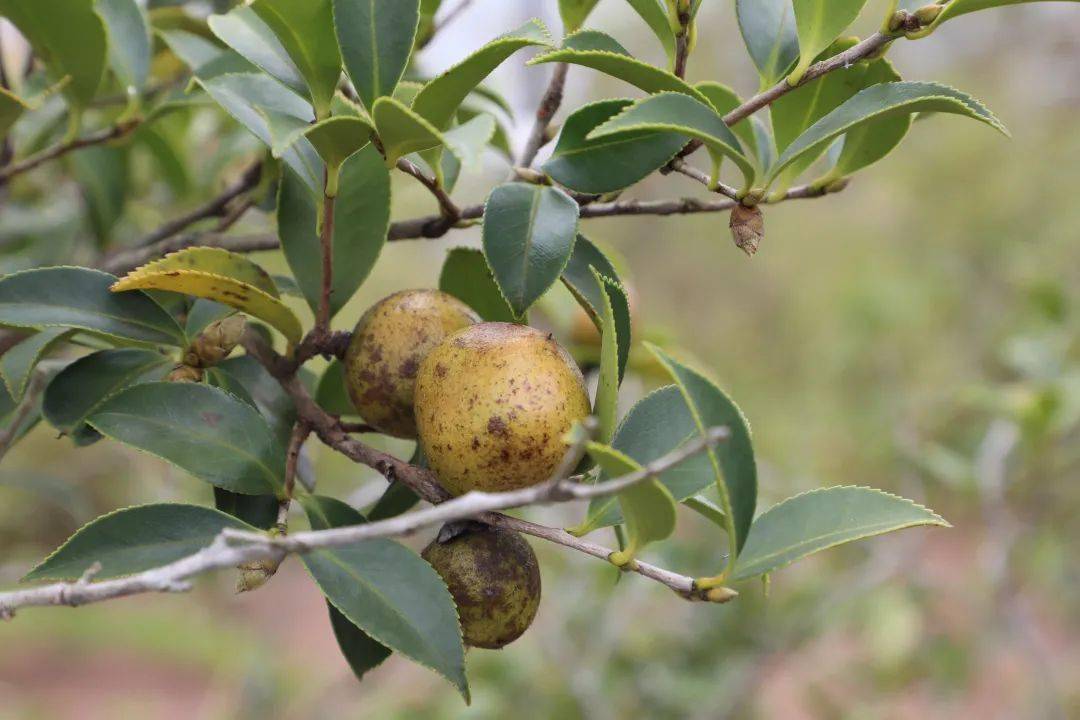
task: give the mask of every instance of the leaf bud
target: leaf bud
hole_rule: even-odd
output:
[[[914,16],[917,20],[920,26],[927,26],[935,21],[943,9],[941,5],[935,4],[932,4],[921,7],[914,11]]]
[[[236,586],[236,593],[242,593],[258,589],[267,583],[276,573],[281,563],[281,559],[269,559],[256,561],[239,565],[240,574],[237,579]]]
[[[202,381],[204,377],[204,369],[190,365],[185,362],[175,366],[166,378],[166,382],[183,382],[198,383]]]
[[[239,342],[245,328],[245,317],[239,314],[235,314],[211,324],[194,340],[185,355],[185,363],[200,368],[213,367],[226,358],[233,350]]]

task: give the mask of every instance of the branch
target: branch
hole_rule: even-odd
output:
[[[453,225],[460,219],[461,211],[452,199],[435,179],[428,177],[417,165],[402,157],[397,163],[397,168],[417,179],[437,199],[443,219],[448,223],[448,227]]]
[[[553,117],[558,110],[562,102],[568,67],[567,63],[559,63],[555,67],[552,77],[538,107],[534,124],[517,165],[526,168],[530,167],[539,151],[550,139],[548,135],[548,128]]]
[[[249,332],[242,339],[243,348],[274,376],[293,400],[299,417],[307,421],[315,433],[324,443],[356,462],[373,468],[390,481],[400,481],[424,499],[440,507],[455,501],[439,484],[431,471],[414,466],[373,448],[349,436],[339,422],[318,406],[290,369],[289,361],[272,350],[259,335]],[[490,500],[482,499],[471,510],[484,513],[476,518],[486,523],[514,529],[605,560],[614,551],[579,539],[563,531],[489,512],[500,508],[484,505]],[[663,583],[690,599],[709,599],[695,588],[693,579],[636,560],[624,568]],[[559,484],[553,491],[559,501],[592,497],[598,486]],[[534,487],[512,493],[500,493],[492,497],[517,501],[522,499],[518,492],[544,492]],[[719,442],[718,431],[701,440],[705,444]],[[457,500],[478,495],[473,492]],[[674,451],[676,460],[680,451]]]
[[[0,435],[0,462],[4,458],[19,436],[21,427],[33,410],[37,402],[38,396],[43,389],[44,382],[40,372],[35,372],[31,377],[29,386],[25,389],[23,397],[16,410],[12,413],[8,427]]]
[[[45,163],[80,149],[109,142],[127,136],[139,126],[140,120],[123,123],[119,123],[74,140],[59,143],[36,154],[0,169],[0,187],[6,184],[16,176],[36,168]]]
[[[212,570],[241,566],[249,567],[260,560],[277,565],[287,554],[304,554],[320,548],[340,547],[375,538],[409,535],[429,526],[450,522],[473,519],[539,537],[605,560],[613,551],[581,540],[559,529],[550,528],[498,514],[494,511],[544,503],[563,502],[611,495],[655,476],[728,438],[727,428],[715,428],[680,448],[650,463],[640,470],[606,482],[593,485],[583,485],[571,482],[560,476],[580,459],[584,442],[574,444],[552,480],[525,489],[504,493],[472,492],[427,508],[385,520],[353,526],[275,536],[227,528],[207,547],[192,555],[167,565],[118,579],[92,583],[94,567],[75,583],[60,582],[36,588],[0,594],[0,618],[10,619],[16,609],[31,606],[76,606],[145,592],[181,592],[190,589],[189,579]],[[717,593],[696,589],[693,579],[635,560],[628,569],[662,583],[689,599],[717,601]]]
[[[146,235],[135,244],[139,247],[144,247],[154,245],[179,233],[189,226],[201,220],[216,217],[231,220],[230,225],[238,218],[228,211],[233,200],[256,187],[261,179],[262,161],[257,161],[246,169],[240,179],[225,189],[221,194],[199,207],[185,214],[164,223],[154,231]],[[219,226],[217,232],[225,229]]]
[[[320,336],[329,332],[331,313],[331,297],[333,290],[333,245],[335,210],[335,194],[330,194],[328,185],[322,199],[322,216],[320,227],[321,281],[321,289],[319,306],[316,316],[315,334]]]
[[[230,236],[215,232],[193,232],[179,235],[163,240],[153,245],[120,251],[107,258],[101,265],[101,269],[116,275],[122,274],[163,256],[190,247],[216,247],[240,253],[274,250],[280,247],[280,239],[275,235],[267,234]]]
[[[894,34],[883,33],[879,31],[845,51],[810,66],[800,81],[794,85],[789,84],[786,78],[781,80],[775,85],[753,96],[723,116],[723,120],[728,126],[732,126],[774,102],[778,98],[803,85],[836,69],[849,67],[853,64],[876,54],[899,36]],[[679,157],[685,157],[700,148],[703,143],[699,140],[693,140],[679,153]]]

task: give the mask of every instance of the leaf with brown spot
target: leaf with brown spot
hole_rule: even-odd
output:
[[[158,266],[145,266],[132,272],[112,285],[111,290],[115,292],[139,289],[154,289],[181,293],[214,301],[230,306],[266,322],[281,332],[294,345],[301,339],[302,331],[300,322],[296,315],[277,298],[256,286],[230,276],[194,269],[171,269]]]

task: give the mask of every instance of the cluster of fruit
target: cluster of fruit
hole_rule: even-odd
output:
[[[409,290],[390,295],[369,309],[357,324],[345,360],[347,385],[352,401],[365,422],[389,436],[415,438],[430,468],[446,491],[456,496],[472,490],[498,492],[530,486],[549,478],[566,452],[565,435],[591,412],[583,375],[568,353],[550,335],[524,325],[482,321],[472,309],[454,297],[436,290]],[[445,580],[458,607],[464,640],[470,647],[499,648],[516,639],[528,628],[539,606],[540,580],[537,560],[529,544],[515,532],[473,524],[445,529],[421,554]]]

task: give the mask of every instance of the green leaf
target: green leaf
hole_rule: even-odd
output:
[[[31,45],[35,55],[45,63],[52,82],[58,82],[67,76],[71,78],[63,90],[64,94],[73,105],[81,108],[89,104],[101,86],[108,55],[108,41],[104,22],[95,9],[94,0],[0,0],[0,13],[14,24]]]
[[[731,436],[719,446],[705,450],[713,469],[724,513],[730,519],[728,527],[731,564],[745,543],[753,517],[757,499],[757,471],[749,426],[740,409],[710,380],[676,360],[658,347],[648,344],[648,348],[669,373],[681,391],[699,432],[703,434],[710,427],[726,426]]]
[[[372,117],[382,142],[388,167],[394,167],[399,159],[409,154],[438,147],[443,143],[442,135],[435,126],[394,98],[382,97],[374,102]]]
[[[335,313],[345,306],[371,272],[385,243],[389,227],[391,195],[390,176],[381,156],[372,144],[346,159],[341,169],[338,194],[334,208],[333,256],[334,269],[330,312]],[[305,298],[313,310],[319,307],[322,281],[321,248],[316,226],[321,209],[299,179],[291,171],[282,175],[277,208],[278,229],[286,259]]]
[[[303,135],[311,142],[328,167],[337,170],[351,156],[370,142],[374,128],[369,122],[362,118],[350,116],[338,116],[329,118],[313,125],[303,131]]]
[[[646,23],[659,40],[669,60],[669,69],[673,68],[676,55],[676,43],[674,34],[666,11],[657,0],[626,0],[631,6]]]
[[[721,528],[725,528],[727,523],[726,516],[722,509],[703,496],[700,495],[684,499],[683,504],[711,522]]]
[[[18,272],[0,278],[0,324],[25,328],[67,327],[84,330],[114,338],[157,344],[182,345],[186,342],[182,331],[174,319],[149,297],[141,292],[117,295],[108,290],[117,278],[106,273],[85,268],[67,267],[51,267]]]
[[[70,331],[65,328],[47,328],[28,337],[0,356],[0,374],[9,394],[17,402],[21,400],[38,361],[52,345],[66,336]]]
[[[666,539],[674,531],[676,523],[676,507],[670,492],[653,477],[631,486],[617,495],[627,531],[627,543],[625,548],[613,554],[610,559],[615,565],[622,565],[635,557],[648,544]],[[590,441],[587,448],[590,455],[605,474],[615,478],[641,470],[641,465],[611,447]]]
[[[102,566],[94,578],[100,580],[129,575],[162,566],[189,556],[210,545],[224,528],[251,530],[250,526],[217,510],[193,505],[166,503],[127,507],[99,517],[82,527],[54,552],[25,576],[22,581],[53,580],[77,580],[95,561]]]
[[[772,507],[756,519],[731,580],[741,580],[772,572],[813,553],[844,543],[910,527],[925,525],[950,526],[945,520],[931,511],[911,501],[882,491],[864,487],[834,487],[809,492],[790,498]]]
[[[98,145],[86,148],[72,155],[68,159],[85,201],[90,227],[99,247],[103,248],[111,242],[113,229],[124,213],[130,190],[129,151],[127,147]]]
[[[419,496],[406,485],[398,481],[392,481],[387,488],[370,510],[368,516],[371,522],[398,516],[415,506],[420,500]],[[410,464],[417,464],[414,459]]]
[[[316,403],[329,413],[340,417],[357,416],[358,412],[351,402],[347,393],[344,366],[341,361],[335,359],[330,361],[319,381],[315,394]]]
[[[548,31],[540,21],[533,19],[520,27],[495,39],[459,63],[425,84],[412,102],[412,110],[430,123],[437,131],[447,129],[461,103],[492,71],[517,50],[533,45],[547,45],[551,42]]]
[[[268,424],[254,408],[222,390],[199,384],[166,382],[133,385],[107,399],[86,420],[101,434],[157,456],[217,487],[244,494],[279,493],[283,485],[285,453]]]
[[[217,248],[194,247],[179,251],[135,269],[112,285],[111,290],[116,293],[134,290],[155,290],[180,293],[221,303],[263,320],[281,332],[291,344],[299,343],[302,333],[302,328],[296,314],[280,301],[276,287],[267,273],[242,255]]]
[[[842,150],[833,167],[826,176],[815,183],[826,184],[838,178],[850,175],[865,168],[883,158],[899,145],[909,130],[913,119],[911,115],[899,115],[868,122],[844,134]],[[886,59],[881,59],[871,63],[867,71],[867,85],[900,80],[900,76]]]
[[[331,0],[257,0],[249,6],[271,29],[278,38],[305,81],[318,119],[324,119],[330,115],[330,104],[340,80],[342,62],[334,27],[334,20]]]
[[[211,15],[207,20],[209,28],[217,37],[243,57],[269,74],[299,95],[307,95],[307,86],[298,68],[275,33],[250,6],[244,5],[220,15]],[[200,65],[208,61],[209,57],[200,54]]]
[[[43,397],[43,416],[53,427],[77,440],[93,434],[86,427],[86,418],[111,396],[133,384],[162,380],[174,362],[169,357],[153,351],[140,349],[115,349],[99,351],[83,357],[69,364],[54,377],[46,388]]]
[[[442,133],[445,145],[463,166],[471,166],[479,164],[480,156],[495,133],[496,125],[494,117],[487,113],[481,113],[469,120],[453,127]]]
[[[940,84],[925,82],[892,82],[872,86],[861,91],[811,126],[783,151],[769,173],[770,182],[785,168],[803,155],[825,147],[838,136],[870,121],[898,115],[909,115],[916,112],[936,112],[956,114],[969,117],[989,125],[1007,135],[1007,131],[997,118],[980,103],[964,93]]]
[[[587,18],[597,4],[599,0],[559,0],[559,11],[564,27],[564,32],[567,33],[573,32],[581,28]]]
[[[263,530],[270,530],[276,527],[280,503],[278,499],[272,494],[259,495],[247,495],[235,493],[215,486],[213,490],[215,502],[215,508],[255,528]]]
[[[557,144],[542,170],[562,185],[581,193],[602,194],[617,191],[633,185],[667,164],[685,145],[685,136],[676,132],[638,131],[621,133],[615,136],[598,139],[588,139],[589,133],[633,104],[632,100],[602,100],[583,106],[570,115],[563,126]]]
[[[310,124],[315,118],[312,107],[303,99],[275,80],[261,73],[229,73],[209,78],[197,78],[198,82],[221,107],[270,149],[276,144],[271,122],[281,118]],[[302,179],[312,192],[321,194],[323,182],[323,164],[316,150],[306,138],[301,138],[284,150],[281,159]]]
[[[619,137],[628,132],[655,131],[674,132],[703,141],[713,159],[713,181],[718,182],[718,171],[721,160],[725,157],[731,158],[743,174],[747,189],[754,182],[756,171],[754,165],[742,152],[738,139],[716,111],[706,102],[677,92],[663,92],[638,101],[589,133],[588,138],[595,139],[615,136]]]
[[[632,57],[616,40],[601,32],[584,30],[565,38],[560,48],[541,54],[529,61],[528,65],[556,62],[576,64],[591,68],[624,81],[648,93],[674,92],[683,93],[705,102],[705,98],[695,89],[673,74]]]
[[[613,308],[617,298],[626,304],[625,290],[612,279],[603,276],[596,267],[589,268],[602,303],[599,311],[601,339],[600,371],[593,411],[599,422],[598,437],[601,443],[606,444],[610,443],[615,431],[618,402],[618,391],[621,378],[618,365],[620,340]]]
[[[729,87],[717,82],[707,81],[699,83],[695,86],[707,99],[716,112],[723,116],[743,103],[742,98]],[[742,142],[742,146],[747,153],[752,153],[759,161],[763,168],[767,167],[760,162],[761,155],[752,121],[756,117],[751,117],[743,120],[730,127],[732,131]]]
[[[924,37],[932,32],[939,25],[949,19],[982,10],[1005,6],[1046,0],[953,0],[947,3],[938,3],[943,5],[943,9],[930,25],[914,32],[907,33],[907,37],[913,39]],[[930,4],[922,0],[903,0],[900,5],[902,9],[913,11],[925,5]],[[1057,1],[1080,2],[1080,0],[1059,0]]]
[[[799,57],[799,46],[792,0],[736,0],[737,18],[741,33],[749,54],[759,73],[762,88],[770,87],[782,79]]]
[[[192,303],[187,313],[185,325],[185,333],[190,338],[194,338],[202,332],[213,323],[226,318],[236,313],[235,309],[223,304],[197,297]]]
[[[799,61],[787,79],[790,85],[795,85],[801,80],[807,68],[813,63],[816,56],[830,46],[854,21],[867,0],[793,0],[794,9],[800,52]]]
[[[613,265],[600,249],[583,235],[578,235],[570,258],[561,276],[562,281],[578,301],[597,327],[602,332],[604,305],[610,301],[613,310],[615,334],[618,340],[618,379],[622,380],[629,357],[631,342],[631,319],[628,299]],[[593,279],[592,268],[596,269],[602,276],[611,280],[620,289],[609,288],[604,293]]]
[[[438,132],[447,130],[462,103],[494,69],[515,52],[525,47],[537,45],[550,45],[550,38],[546,27],[538,20],[533,19],[516,29],[497,38],[478,50],[462,61],[425,84],[418,93],[412,103],[412,111],[423,118]],[[436,145],[432,145],[424,157],[430,166],[435,168],[441,180],[441,149]]]
[[[304,563],[330,603],[358,628],[380,643],[439,673],[453,684],[467,700],[469,696],[461,634],[453,599],[439,575],[413,551],[398,543],[387,539],[373,539],[342,547],[317,550],[302,557]],[[301,501],[314,529],[349,526],[365,523],[363,515],[341,502],[327,497],[303,496]]]
[[[635,404],[623,419],[616,432],[611,446],[643,466],[676,449],[700,433],[679,389],[672,384],[650,393]],[[703,453],[694,456],[661,474],[658,479],[669,491],[676,501],[683,501],[716,482],[708,456]],[[597,529],[622,523],[622,515],[615,498],[605,497],[591,500],[587,518],[581,525],[570,531],[577,535],[583,535]],[[602,475],[601,480],[610,479]]]
[[[809,127],[863,89],[877,83],[899,79],[899,77],[886,78],[878,69],[889,65],[883,58],[872,63],[860,62],[817,78],[781,96],[774,102],[770,112],[777,149],[782,152]],[[810,167],[825,150],[824,146],[813,152],[804,154],[798,161],[788,166],[774,184],[774,194],[779,195],[787,191],[797,177]],[[853,38],[842,38],[834,43],[816,59],[821,60],[831,57],[855,45],[857,40]]]
[[[346,71],[365,107],[371,109],[377,98],[392,95],[408,64],[415,40],[419,19],[419,0],[395,0],[391,2],[373,2],[369,0],[333,0],[333,12],[337,35]]]
[[[245,355],[225,359],[214,370],[228,374],[232,385],[239,385],[251,399],[260,413],[270,424],[275,436],[283,447],[287,446],[296,417],[296,409],[293,401],[276,379],[272,377],[260,363],[250,356]]]
[[[147,19],[136,0],[96,0],[96,7],[105,24],[109,42],[109,59],[112,69],[123,86],[139,91],[145,89],[149,72],[151,56],[151,44],[149,27]]]
[[[494,322],[514,322],[516,318],[496,283],[482,251],[476,249],[459,247],[451,249],[446,256],[439,278],[439,289],[463,301],[479,314],[483,320]]]
[[[577,231],[579,212],[577,203],[557,188],[514,183],[497,186],[488,198],[484,215],[483,236],[484,255],[505,298],[517,317],[522,317],[531,305],[557,280],[569,261]]]

